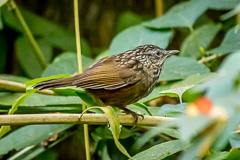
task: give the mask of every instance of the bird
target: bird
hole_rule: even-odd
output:
[[[156,85],[158,81],[161,72],[166,58],[174,54],[179,53],[179,50],[165,50],[155,45],[147,44],[146,45],[142,45],[130,50],[114,55],[103,58],[99,60],[93,64],[87,69],[83,73],[67,78],[53,79],[37,83],[34,87],[34,89],[40,89],[38,90],[48,89],[52,89],[62,87],[74,86],[79,87],[84,89],[93,96],[100,106],[106,106],[117,107],[123,110],[128,114],[132,114],[135,120],[134,123],[136,124],[138,120],[138,116],[144,118],[144,116],[128,109],[127,105],[134,103],[150,94]]]

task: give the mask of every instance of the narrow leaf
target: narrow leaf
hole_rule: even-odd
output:
[[[113,134],[114,141],[118,149],[125,155],[129,158],[131,159],[131,157],[128,153],[126,149],[122,146],[120,142],[118,141],[120,133],[120,126],[117,115],[115,112],[112,107],[108,106],[109,107],[100,107],[104,112],[108,118],[108,120],[110,125],[110,129],[112,132],[112,136]]]
[[[185,143],[184,143],[180,140],[172,140],[174,141],[165,142],[154,146],[144,151],[139,153],[134,156],[133,157],[134,160],[147,160],[160,160],[168,156],[176,153],[185,149],[190,145]]]

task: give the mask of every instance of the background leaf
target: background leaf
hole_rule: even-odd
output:
[[[2,0],[0,3],[0,7],[1,7],[6,3],[7,3],[8,0]]]
[[[168,90],[162,91],[159,93],[165,96],[175,97],[179,97],[180,101],[181,104],[182,102],[182,97],[183,93],[187,91],[189,89],[195,86],[196,85],[188,85],[188,86],[176,88],[172,88]]]
[[[240,45],[237,44],[240,44],[240,32],[235,33],[235,31],[234,33],[235,27],[234,27],[228,31],[223,40],[220,46],[215,48],[208,51],[207,52],[207,53],[216,54],[224,54],[232,52],[239,50],[240,50]]]
[[[31,44],[28,39],[24,36],[20,37],[19,37],[16,42],[16,50],[18,59],[21,65],[26,73],[29,77],[34,78],[40,77],[41,73],[42,73],[43,69],[40,64],[40,63],[36,57],[35,56],[34,50],[31,45]],[[43,52],[46,58],[47,62],[49,62],[52,57],[52,50],[51,46],[43,41],[39,40],[38,42],[39,46]]]
[[[140,25],[136,25],[136,26],[131,27],[119,33],[112,41],[110,47],[110,51],[111,55],[113,55],[124,52],[128,50],[134,49],[136,47],[140,45],[149,44],[157,45],[158,46],[162,48],[166,48],[168,44],[170,39],[172,36],[172,32],[169,30],[163,31],[157,30],[153,30],[143,27],[145,26]]]
[[[168,11],[165,15],[160,17],[144,23],[145,26],[152,28],[157,28],[157,29],[161,28],[180,27],[191,27],[199,16],[203,14],[207,9],[208,5],[208,2],[205,0],[191,0],[193,1],[183,2],[176,5]]]
[[[238,3],[233,10],[230,11],[221,16],[220,19],[225,20],[230,18],[239,13],[237,12],[240,12],[240,3]]]
[[[26,22],[32,33],[36,36],[40,36],[44,43],[48,43],[50,45],[64,50],[65,51],[70,51],[75,52],[76,50],[76,43],[74,34],[68,31],[56,24],[31,12],[27,10],[20,7],[20,10]],[[21,25],[20,25],[13,12],[8,11],[6,6],[3,6],[3,17],[6,24],[15,30],[21,33],[25,33],[24,32]],[[91,51],[87,41],[82,38],[81,39],[81,46],[82,54],[87,56],[91,56]]]
[[[199,75],[207,73],[209,73],[209,69],[205,66],[203,64],[199,64],[195,59],[188,58],[186,57],[182,57],[172,56],[166,60],[165,64],[161,73],[159,81],[163,81],[176,80],[183,79],[191,75],[199,74]]]
[[[205,51],[208,47],[214,38],[221,28],[221,24],[216,24],[218,25],[212,24],[207,24],[200,27],[193,31],[193,33],[188,36],[184,41],[182,44],[180,51],[180,55],[183,56],[195,58],[197,58],[205,53],[201,53],[201,50]]]
[[[142,21],[141,17],[133,12],[128,11],[123,13],[122,13],[119,17],[118,19],[116,28],[117,32],[118,33],[127,28],[131,26],[136,25],[142,22]]]
[[[44,72],[43,73],[41,77],[46,77],[55,75],[68,74],[73,74],[77,72],[78,70],[77,60],[77,56],[76,53],[68,52],[64,53],[63,53],[55,58],[52,64],[48,66]],[[92,59],[82,56],[83,60],[83,68],[85,69],[90,65],[93,63],[93,59]]]
[[[210,9],[223,10],[228,10],[234,8],[239,2],[239,0],[212,0],[208,2],[208,6]]]
[[[72,126],[72,124],[51,124],[49,125],[31,125],[23,127],[22,127],[14,132],[11,133],[0,140],[0,155],[6,154],[10,151],[14,149],[19,150],[28,146],[34,145],[62,131]]]
[[[185,149],[189,146],[185,144],[182,141],[178,140],[174,140],[172,141],[171,141],[159,144],[152,147],[144,151],[139,153],[134,156],[133,157],[134,160],[146,160],[146,159],[150,160],[154,160],[158,159],[159,160],[164,158],[175,153]]]

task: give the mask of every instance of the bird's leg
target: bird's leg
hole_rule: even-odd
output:
[[[137,112],[132,111],[129,109],[125,107],[124,107],[119,108],[123,110],[127,113],[125,114],[131,114],[133,116],[134,120],[134,124],[133,128],[136,127],[138,121],[138,117],[141,117],[143,121],[144,117],[144,115],[136,113]]]

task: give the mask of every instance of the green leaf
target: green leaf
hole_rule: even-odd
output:
[[[162,48],[166,48],[168,46],[169,40],[170,40],[172,36],[172,32],[169,30],[163,31],[157,30],[153,30],[143,27],[145,26],[140,25],[136,25],[136,26],[131,27],[121,32],[115,37],[111,43],[110,47],[110,51],[111,55],[113,55],[124,52],[128,50],[134,49],[135,47],[146,44],[151,44],[156,45]]]
[[[201,64],[200,64],[194,59],[186,57],[171,56],[171,57],[167,59],[164,66],[163,65],[163,69],[160,75],[160,79],[158,80],[162,81],[177,80],[178,80],[187,78],[188,76],[197,74],[199,75],[209,73],[210,71],[205,65]]]
[[[7,133],[11,131],[11,127],[8,125],[4,126],[1,126],[0,131],[0,139],[2,137]],[[0,142],[1,142],[1,141],[0,140]]]
[[[171,88],[186,87],[184,86],[194,85],[207,81],[213,78],[218,74],[214,73],[206,73],[208,74],[196,75],[192,75],[181,81],[174,84]]]
[[[111,130],[114,141],[118,149],[125,155],[129,158],[131,159],[131,157],[128,153],[126,149],[122,146],[120,142],[118,141],[120,133],[120,126],[119,121],[117,115],[112,107],[108,106],[104,107],[93,107],[86,109],[83,113],[87,111],[87,110],[94,109],[101,109],[106,115],[110,125],[110,130]]]
[[[107,145],[105,145],[103,149],[102,156],[101,155],[102,159],[107,160],[111,160],[111,159],[108,153]]]
[[[174,154],[187,148],[189,145],[184,143],[180,140],[172,140],[174,141],[165,142],[154,146],[144,151],[139,153],[134,156],[133,157],[134,160],[146,160],[146,159],[150,160],[154,160],[158,159],[159,160],[164,158],[170,155]]]
[[[75,95],[76,96],[52,96],[40,94],[33,94],[29,96],[31,97],[27,99],[22,103],[18,106],[24,107],[23,106],[29,107],[44,106],[68,105],[79,105],[80,108],[81,106],[81,99]],[[1,97],[0,98],[0,105],[9,106],[13,104],[14,102],[18,97],[23,95],[23,93],[14,93],[7,96]]]
[[[232,134],[229,140],[231,147],[235,149],[240,148],[240,134]]]
[[[20,10],[28,26],[32,33],[36,36],[40,36],[43,40],[46,43],[52,46],[52,45],[65,51],[70,51],[75,52],[76,50],[76,43],[74,34],[73,34],[57,24],[54,23],[46,19],[39,16],[34,13],[22,8],[20,8]],[[7,6],[3,6],[3,16],[6,24],[15,30],[23,34],[24,32],[21,25],[20,25],[18,20],[15,16],[13,12],[10,12],[7,8]],[[81,46],[82,54],[90,57],[91,53],[90,48],[87,42],[87,41],[82,38],[81,39]]]
[[[123,13],[119,16],[116,27],[117,33],[118,33],[123,30],[131,26],[136,25],[142,22],[142,19],[139,17],[140,16],[132,12],[128,11]]]
[[[16,111],[17,111],[18,108],[20,104],[24,102],[26,98],[32,94],[33,93],[37,91],[35,90],[30,90],[28,91],[23,95],[16,100],[15,100],[14,104],[13,104],[11,109],[9,110],[8,114],[12,114]],[[1,126],[0,133],[0,138],[5,135],[5,134],[11,130],[10,126],[3,126],[5,125]]]
[[[240,155],[240,150],[234,150],[230,152],[228,158],[227,156],[227,160],[235,160],[239,159]]]
[[[112,133],[111,132],[107,126],[99,126],[101,127],[97,127],[92,133],[91,131],[91,136],[93,137],[94,141],[98,141],[108,139],[113,139]],[[121,128],[121,132],[119,138],[120,139],[125,139],[135,134],[136,133],[132,131],[132,130],[125,127],[123,127]]]
[[[184,113],[185,113],[186,103],[181,103],[183,104],[175,104],[177,105],[170,104],[166,104],[160,107],[159,112],[158,110],[158,114],[162,115],[160,116],[171,117],[180,117],[178,116]]]
[[[240,112],[234,112],[231,116],[227,122],[225,129],[222,132],[218,137],[212,148],[215,150],[222,150],[227,147],[228,143],[229,145],[229,141],[233,148],[240,148],[240,143],[237,142],[237,137],[239,136],[237,136],[235,137],[233,133],[236,129],[238,126],[240,122]],[[234,137],[235,138],[236,141],[233,141]],[[237,143],[233,143],[235,142],[236,142]]]
[[[199,86],[199,89],[203,91],[207,91],[205,95],[215,101],[213,102],[221,106],[225,107],[225,109],[229,110],[233,109],[232,111],[233,113],[235,109],[233,107],[238,105],[240,104],[239,97],[239,90],[236,90],[234,84],[235,81],[238,76],[240,71],[240,67],[239,63],[240,59],[240,52],[236,52],[236,53],[231,54],[224,60],[222,64],[219,68],[218,73],[214,78],[204,83]]]
[[[75,90],[75,92],[86,104],[87,102],[88,107],[97,106],[98,106],[98,104],[94,98],[90,94],[85,92],[86,91],[81,91],[83,92]]]
[[[29,76],[32,78],[35,78],[40,77],[41,74],[43,70],[37,57],[35,57],[35,52],[31,44],[28,39],[24,36],[20,37],[16,40],[16,49],[17,57],[20,63],[24,70],[27,74]],[[52,49],[50,45],[45,42],[41,40],[38,40],[39,47],[40,47],[43,52],[45,56],[47,61],[49,62],[52,56]]]
[[[220,17],[221,20],[225,20],[230,18],[239,13],[240,11],[240,3],[238,3],[233,10],[230,11],[226,13]]]
[[[239,2],[239,0],[210,0],[209,2],[208,0],[208,5],[209,9],[224,10],[228,10],[234,8]]]
[[[187,91],[189,89],[195,86],[196,85],[188,85],[188,86],[176,88],[168,89],[170,90],[161,91],[160,94],[164,96],[177,97],[179,97],[180,103],[182,103],[182,97],[183,93]]]
[[[151,107],[153,106],[149,107],[145,107],[147,108],[148,111],[146,111],[146,109],[144,109],[135,105],[131,104],[132,105],[128,105],[127,108],[139,114],[148,115],[150,115],[149,112],[154,116],[162,116],[157,112],[159,111],[159,107]]]
[[[186,160],[190,159],[188,160],[192,159],[191,160],[196,158],[197,155],[199,150],[199,147],[203,141],[203,138],[201,137],[197,139],[192,142],[189,148],[188,147],[185,151],[180,154],[179,159],[180,160]]]
[[[235,35],[239,30],[240,28],[240,24],[239,24],[237,25],[236,26],[234,31]]]
[[[205,0],[190,0],[192,1],[184,2],[180,3],[171,8],[167,13],[160,17],[144,23],[144,25],[148,27],[157,29],[161,28],[180,27],[191,27],[200,15],[201,15],[206,11],[208,6],[208,2]]]
[[[146,97],[141,99],[142,100],[137,101],[140,103],[146,103],[157,98],[161,96],[159,93],[160,91],[164,91],[165,90],[170,89],[170,88],[173,84],[174,83],[170,83],[170,84],[158,86],[154,88],[152,92]]]
[[[216,24],[218,25],[212,24],[207,24],[200,27],[193,31],[193,33],[188,36],[183,42],[180,51],[181,49],[180,55],[183,56],[195,58],[197,58],[202,55],[203,55],[202,51],[205,51],[208,47],[216,35],[220,30],[221,28],[221,24]]]
[[[208,156],[207,156],[206,160],[226,160],[230,153],[231,152],[227,152],[226,151],[222,152],[216,152],[212,153]]]
[[[19,76],[18,76],[6,74],[0,74],[0,79],[3,80],[12,81],[22,83],[26,83],[24,82],[31,80],[25,77]]]
[[[143,103],[139,103],[137,102],[133,104],[143,109],[151,116],[152,116],[151,112],[148,110],[147,105],[146,107]]]
[[[129,158],[131,159],[131,157],[128,153],[126,149],[122,146],[120,142],[118,141],[120,133],[120,126],[119,121],[117,117],[117,115],[113,109],[112,107],[108,106],[106,107],[98,107],[103,110],[107,117],[110,125],[110,129],[112,133],[114,141],[118,149],[125,155]]]
[[[0,7],[1,7],[6,3],[7,3],[8,0],[1,0],[0,3]]]
[[[100,60],[100,59],[105,57],[110,56],[110,51],[108,50],[106,50],[97,55],[97,58],[96,56],[95,61]]]
[[[182,140],[187,142],[191,140],[191,138],[192,138],[209,126],[213,121],[213,120],[206,116],[200,115],[201,116],[193,117],[184,117],[186,116],[179,118],[176,122],[178,127],[181,134],[181,138]]]
[[[235,27],[234,27],[228,31],[223,40],[220,46],[215,48],[208,51],[207,52],[207,53],[216,54],[223,54],[230,53],[235,51],[240,50],[240,32],[235,33],[234,30],[235,32]]]
[[[78,70],[77,58],[77,54],[72,52],[65,52],[67,53],[63,53],[55,58],[53,62],[49,65],[43,73],[41,77],[46,77],[54,75],[69,74],[73,74],[77,72]],[[84,70],[85,69],[90,65],[93,63],[93,59],[88,58],[84,56],[82,56],[83,66]]]
[[[52,124],[48,125],[31,125],[23,127],[22,127],[11,133],[6,136],[0,140],[0,155],[6,154],[14,149],[19,150],[28,146],[35,145],[46,139],[47,139],[56,134],[62,131],[67,129],[73,125],[71,124]]]
[[[160,126],[151,128],[149,131],[144,134],[139,138],[135,141],[131,148],[131,152],[137,152],[143,148],[145,144],[149,142],[151,138],[155,138],[154,137],[159,135],[160,134],[165,134],[171,137],[179,139],[180,137],[180,132],[178,130],[170,128],[164,128],[168,125],[164,123],[165,127]]]

